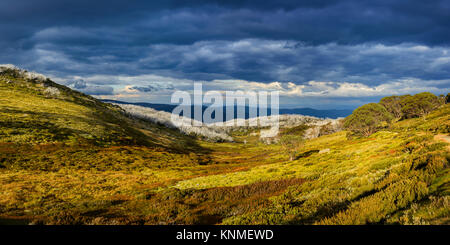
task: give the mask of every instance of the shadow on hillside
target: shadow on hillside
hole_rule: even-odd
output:
[[[342,202],[328,203],[318,208],[316,212],[313,213],[307,217],[299,219],[295,219],[288,222],[290,224],[294,225],[303,224],[307,225],[308,224],[312,224],[317,221],[325,218],[329,218],[341,212],[346,210],[350,207],[353,202],[359,201],[366,197],[373,195],[385,189],[387,187],[384,187],[380,189],[375,189],[369,190],[364,192],[352,199],[343,201]],[[302,206],[303,202],[293,204],[296,206]]]
[[[317,153],[321,150],[309,150],[311,151],[307,151],[300,154],[296,155],[295,160],[297,160],[301,158],[305,158],[310,156],[315,153]]]

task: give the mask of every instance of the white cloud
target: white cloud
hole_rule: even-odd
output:
[[[281,96],[293,98],[347,98],[372,97],[405,94],[412,94],[426,91],[438,94],[442,92],[442,85],[450,84],[450,79],[438,80],[424,80],[413,78],[405,78],[386,82],[382,84],[372,86],[361,83],[357,83],[334,81],[310,81],[304,84],[297,85],[292,82],[279,82],[265,83],[242,80],[215,80],[208,82],[202,81],[204,92],[212,90],[223,92],[239,90],[246,91],[279,91]],[[192,91],[194,83],[199,81],[189,80],[184,79],[181,83],[178,79],[167,77],[157,77],[162,80],[173,85],[173,89],[167,89],[155,90],[144,92],[134,88],[137,85],[152,84],[141,79],[144,77],[150,77],[154,78],[154,76],[142,76],[138,78],[123,77],[119,76],[114,79],[122,82],[126,81],[129,85],[122,86],[116,84],[116,94],[108,97],[111,98],[133,98],[137,100],[145,101],[153,99],[170,98],[171,93],[176,90]]]

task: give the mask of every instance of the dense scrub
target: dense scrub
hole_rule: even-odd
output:
[[[335,174],[327,174],[325,169],[320,170],[316,168],[319,174],[314,177],[303,176],[308,180],[312,180],[303,185],[290,188],[282,195],[274,199],[272,205],[260,210],[226,220],[225,224],[364,224],[387,223],[405,223],[403,216],[411,208],[428,199],[438,199],[447,200],[449,188],[448,170],[450,157],[449,153],[445,149],[445,144],[432,142],[432,137],[413,137],[403,141],[398,146],[387,150],[391,156],[391,161],[382,157],[376,161],[362,161],[367,166],[361,165],[354,169],[339,168],[338,166],[343,164],[352,166],[350,162],[328,163],[335,165]],[[442,221],[448,222],[449,207],[444,207],[442,203],[439,210],[429,210],[435,214],[415,218],[426,224]],[[394,215],[398,218],[389,218]],[[305,166],[305,170],[311,168]]]
[[[368,136],[381,129],[386,127],[393,120],[399,120],[422,117],[437,109],[442,105],[445,104],[445,100],[434,95],[434,94],[428,92],[424,92],[411,96],[412,95],[392,96],[382,98],[379,103],[372,103],[364,105],[358,108],[349,116],[344,121],[344,127],[357,135],[361,135]]]
[[[15,69],[2,69],[0,73],[0,223],[75,224],[449,224],[450,169],[449,162],[450,104],[436,106],[429,94],[420,95],[432,104],[425,103],[426,112],[411,116],[402,116],[410,111],[399,107],[394,111],[385,106],[403,100],[395,97],[359,110],[372,114],[376,127],[367,137],[340,130],[340,121],[298,116],[282,116],[280,137],[287,140],[274,144],[264,144],[259,139],[259,130],[251,127],[236,128],[228,132],[235,141],[220,143],[200,140],[164,126],[127,116],[121,108],[100,102],[95,99],[54,83],[42,76]],[[305,134],[315,136],[304,141]]]

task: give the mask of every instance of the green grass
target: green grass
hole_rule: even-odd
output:
[[[127,117],[116,107],[48,81],[44,84],[25,80],[11,75],[1,75],[0,80],[0,220],[21,220],[42,224],[449,224],[448,196],[450,192],[449,145],[435,136],[449,134],[450,106],[444,105],[424,118],[409,119],[396,122],[389,127],[368,137],[351,137],[344,131],[306,141],[295,160],[291,162],[279,144],[267,145],[259,142],[253,131],[234,132],[235,143],[219,143],[205,142],[170,129]],[[45,86],[55,86],[62,92],[58,97],[45,95]],[[288,130],[283,130],[282,134],[300,134],[304,128],[298,127]]]

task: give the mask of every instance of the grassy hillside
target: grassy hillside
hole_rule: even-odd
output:
[[[313,139],[307,142],[297,160],[276,162],[255,167],[249,170],[226,174],[211,175],[178,182],[175,187],[182,190],[207,189],[221,187],[244,186],[260,182],[293,179],[303,179],[304,183],[291,186],[281,194],[271,198],[269,204],[263,208],[222,219],[223,224],[362,224],[385,223],[416,224],[448,224],[450,215],[449,197],[450,191],[450,177],[448,163],[450,158],[449,145],[441,136],[447,134],[450,121],[450,106],[446,105],[424,118],[410,119],[393,124],[391,128],[376,133],[367,138],[363,137],[348,139],[345,131]],[[274,145],[273,151],[280,151]]]
[[[0,127],[0,143],[35,144],[63,143],[68,144],[86,144],[102,146],[121,145],[141,145],[176,149],[179,141],[178,149],[183,149],[182,143],[189,139],[175,131],[163,127],[159,127],[153,124],[143,123],[136,119],[131,119],[124,116],[120,108],[107,103],[103,103],[91,97],[55,83],[48,79],[33,79],[27,78],[28,72],[12,69],[0,73]]]
[[[0,73],[0,223],[77,224],[450,224],[449,196],[450,192],[449,152],[450,104],[443,105],[426,116],[396,121],[367,137],[358,136],[342,131],[306,141],[292,162],[280,144],[264,144],[253,134],[236,133],[234,142],[218,143],[202,141],[168,128],[125,116],[119,107],[107,104],[44,79],[34,79],[12,70]],[[296,134],[295,129],[285,129],[282,134]]]

